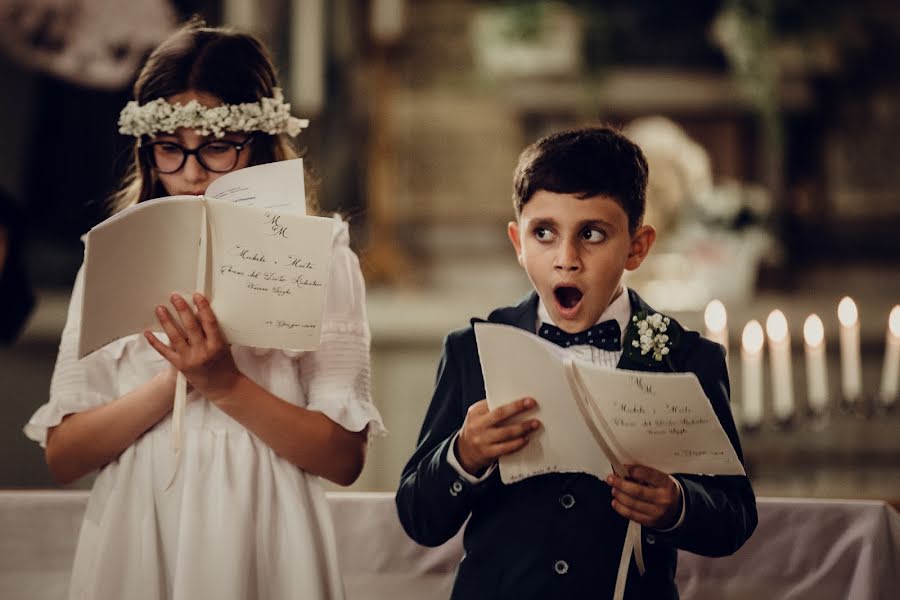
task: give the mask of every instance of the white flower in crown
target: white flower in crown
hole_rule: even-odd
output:
[[[120,133],[137,137],[165,132],[171,134],[182,127],[196,130],[201,135],[212,135],[220,139],[229,131],[253,132],[258,131],[272,135],[284,133],[295,137],[310,121],[290,115],[290,104],[285,102],[281,88],[274,88],[273,97],[262,98],[259,102],[236,104],[225,104],[213,107],[207,107],[194,100],[184,104],[179,103],[171,104],[161,97],[142,105],[135,101],[128,102],[121,112],[118,123]]]
[[[655,313],[641,318],[637,315],[632,318],[638,329],[638,339],[632,340],[632,347],[639,348],[642,356],[652,353],[653,359],[659,362],[663,361],[665,356],[670,353],[670,337],[667,333],[671,319],[659,313]]]

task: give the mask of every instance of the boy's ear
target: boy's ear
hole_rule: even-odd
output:
[[[519,264],[524,267],[521,250],[521,243],[520,232],[517,221],[510,221],[507,226],[507,234],[515,250]]]
[[[631,238],[629,253],[625,266],[625,270],[633,270],[639,267],[648,254],[656,238],[656,229],[649,225],[643,225],[635,231]]]

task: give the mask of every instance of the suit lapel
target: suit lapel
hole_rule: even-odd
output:
[[[509,307],[501,308],[494,311],[488,316],[487,322],[511,325],[532,333],[536,333],[537,327],[537,316],[538,296],[536,292],[532,291],[518,305]],[[484,322],[480,319],[473,319],[471,323]]]

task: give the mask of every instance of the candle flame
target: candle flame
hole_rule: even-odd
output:
[[[805,342],[808,346],[815,347],[820,345],[824,338],[824,328],[821,319],[815,314],[810,314],[806,320],[803,329]]]
[[[723,331],[727,324],[727,317],[726,310],[722,302],[717,299],[713,299],[707,306],[704,315],[704,319],[707,330],[712,331]]]
[[[895,305],[891,311],[889,317],[889,329],[892,335],[896,337],[900,337],[900,305]]]
[[[854,325],[858,319],[858,313],[856,305],[852,299],[848,297],[844,297],[839,303],[838,312],[838,316],[841,324],[847,327]]]
[[[770,339],[774,342],[780,342],[787,338],[788,332],[788,328],[786,318],[782,311],[776,309],[769,314],[766,323],[766,331]]]
[[[762,350],[764,338],[762,326],[757,320],[752,320],[745,325],[742,335],[742,343],[744,350],[750,353],[757,353]]]

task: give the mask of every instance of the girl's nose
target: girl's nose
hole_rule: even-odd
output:
[[[191,155],[187,157],[186,161],[182,169],[183,176],[187,182],[194,183],[205,180],[209,174],[206,170],[199,162],[196,156]]]

